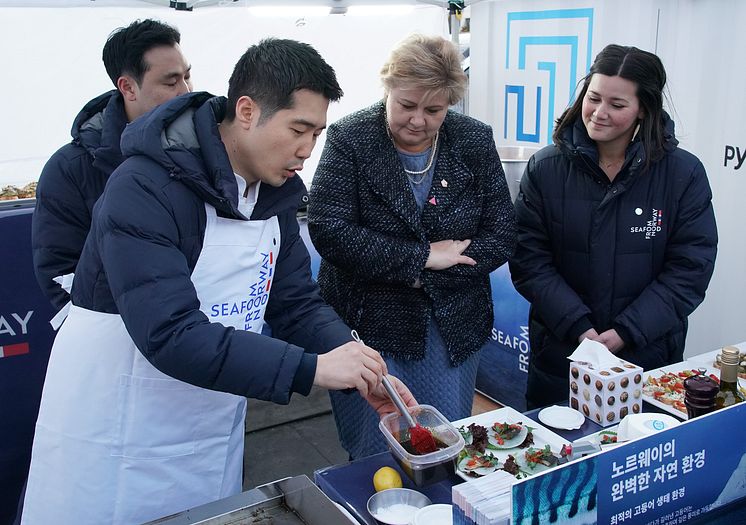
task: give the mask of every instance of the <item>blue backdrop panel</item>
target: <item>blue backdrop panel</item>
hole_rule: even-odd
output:
[[[23,207],[0,210],[0,238],[2,242],[0,265],[0,345],[4,349],[0,354],[0,381],[0,488],[0,524],[10,523],[15,515],[19,496],[27,475],[34,429],[40,400],[44,377],[54,334],[48,322],[54,312],[49,302],[39,289],[33,274],[31,250],[31,220],[33,204]]]
[[[508,265],[507,263],[490,274],[495,317],[491,338],[482,353],[477,379],[477,389],[505,405],[510,406],[520,411],[526,411],[525,395],[529,354],[528,325],[529,303],[514,289],[510,276]]]

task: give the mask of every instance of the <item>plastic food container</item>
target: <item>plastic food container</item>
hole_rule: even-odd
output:
[[[419,487],[425,486],[445,479],[454,472],[455,460],[465,444],[461,435],[455,427],[436,409],[429,405],[420,405],[409,410],[416,420],[421,426],[430,430],[439,447],[435,452],[419,455],[413,453],[407,450],[409,439],[408,425],[405,418],[396,413],[389,414],[380,420],[379,426],[395,459],[413,482]]]

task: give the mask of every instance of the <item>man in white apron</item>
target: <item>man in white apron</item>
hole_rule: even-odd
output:
[[[393,410],[379,381],[387,368],[377,352],[354,340],[349,330],[319,297],[295,216],[304,188],[296,173],[310,155],[317,136],[325,127],[328,102],[342,96],[333,71],[311,46],[294,41],[270,39],[250,48],[237,64],[229,84],[228,99],[197,92],[174,99],[127,127],[122,137],[122,150],[129,158],[115,171],[94,211],[93,225],[76,272],[70,313],[54,343],[41,404],[24,507],[23,524],[140,523],[240,492],[246,396],[287,404],[292,392],[307,394],[313,384],[330,389],[356,388],[381,414]],[[416,403],[406,387],[393,377],[393,382],[410,405]],[[277,338],[260,335],[265,321]]]

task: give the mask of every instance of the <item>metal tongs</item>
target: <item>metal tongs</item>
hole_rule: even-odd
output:
[[[392,384],[387,375],[382,376],[382,382],[389,397],[406,421],[412,446],[419,454],[423,454],[436,451],[438,447],[432,435],[431,431],[421,425],[417,422]],[[359,343],[364,344],[355,330],[351,330],[351,336]]]

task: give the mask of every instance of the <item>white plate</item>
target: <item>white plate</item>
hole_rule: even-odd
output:
[[[485,427],[489,430],[495,422],[521,423],[532,428],[534,444],[530,446],[536,449],[543,448],[548,444],[553,453],[559,455],[563,445],[569,442],[511,407],[506,407],[453,422],[452,425],[457,428],[475,423]],[[524,466],[523,454],[529,448],[514,448],[503,450],[487,450],[503,463],[510,454],[514,456],[519,465]],[[468,476],[459,470],[455,469],[458,476],[467,481],[471,481],[476,478]],[[528,470],[529,475],[533,471]]]
[[[583,424],[586,418],[579,412],[569,407],[564,407],[555,405],[542,409],[538,414],[539,420],[546,425],[554,428],[570,430],[579,429]]]
[[[452,525],[453,521],[452,510],[452,505],[448,504],[434,504],[422,508],[418,510],[414,517],[414,525]]]

